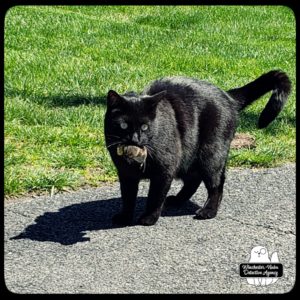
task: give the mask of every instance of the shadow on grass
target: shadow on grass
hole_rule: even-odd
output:
[[[5,96],[10,97],[20,97],[24,99],[28,99],[35,103],[52,107],[66,107],[84,105],[101,105],[106,106],[106,94],[103,94],[96,97],[87,95],[76,94],[72,95],[73,94],[67,95],[62,94],[60,95],[50,95],[48,96],[36,94],[32,94],[31,92],[24,90],[5,90]]]
[[[85,105],[99,105],[106,106],[106,96],[93,97],[81,95],[69,95],[71,96],[55,95],[57,96],[53,96],[43,97],[38,100],[40,104],[49,105],[47,106],[64,107],[76,106]]]
[[[29,225],[23,232],[16,236],[11,238],[12,240],[21,239],[28,239],[42,242],[47,241],[59,243],[63,245],[71,245],[80,242],[85,242],[91,239],[85,236],[87,231],[93,231],[114,229],[121,227],[112,224],[112,219],[113,215],[119,212],[121,207],[121,198],[112,198],[112,199],[75,204],[61,208],[58,212],[47,212],[35,219],[35,224]],[[199,206],[190,201],[179,208],[170,208],[163,210],[162,217],[166,217],[186,215],[193,215]],[[143,197],[137,199],[136,220],[142,213],[147,199]]]
[[[258,129],[257,123],[258,125],[259,114],[252,112],[247,111],[243,111],[240,115],[240,121],[239,130],[242,131],[251,131],[253,130]],[[281,116],[279,115],[276,119],[265,128],[259,130],[263,130],[266,134],[270,134],[274,135],[278,132],[277,125],[278,121],[283,120],[288,124],[293,126],[296,127],[296,117],[294,116]]]

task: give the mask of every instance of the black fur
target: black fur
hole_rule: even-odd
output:
[[[284,105],[291,88],[291,82],[283,71],[270,71],[252,82],[240,88],[230,90],[226,92],[207,82],[185,77],[177,77],[163,78],[153,82],[140,94],[133,92],[126,93],[122,96],[113,91],[109,91],[107,98],[107,111],[105,117],[105,135],[107,147],[118,172],[120,182],[123,205],[122,211],[114,217],[113,222],[126,225],[132,223],[139,182],[142,178],[150,178],[150,185],[146,210],[139,220],[139,224],[146,225],[153,225],[158,219],[164,206],[167,194],[174,178],[181,178],[184,184],[182,190],[175,196],[168,196],[166,205],[178,205],[188,200],[196,191],[203,180],[208,192],[208,197],[203,207],[197,211],[195,218],[204,219],[215,217],[222,198],[225,175],[225,167],[231,142],[234,136],[238,121],[239,111],[269,91],[273,92],[271,97],[260,117],[258,126],[262,128],[268,125],[278,114]],[[141,168],[137,163],[116,154],[116,149],[119,144],[146,146],[148,153],[145,167]],[[147,123],[148,129],[143,131],[140,126]],[[121,129],[121,123],[126,123],[125,129]]]

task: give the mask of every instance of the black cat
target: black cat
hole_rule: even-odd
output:
[[[258,128],[263,128],[273,121],[282,109],[291,90],[291,83],[287,75],[283,71],[275,70],[264,74],[254,81],[240,88],[232,89],[226,92],[207,82],[185,77],[172,77],[159,79],[153,82],[140,94],[132,92],[121,95],[111,90],[107,94],[107,111],[105,117],[105,132],[106,144],[118,172],[123,203],[122,211],[113,218],[114,223],[126,225],[132,223],[139,182],[143,177],[151,180],[145,213],[139,218],[139,224],[146,225],[152,225],[156,223],[164,206],[165,200],[167,205],[178,205],[191,198],[203,180],[208,192],[208,197],[203,207],[196,211],[195,219],[206,219],[215,217],[222,198],[223,188],[225,177],[225,167],[231,142],[234,136],[238,121],[239,112],[254,101],[269,91],[273,91],[271,97],[261,114],[258,123]],[[117,145],[133,145],[146,147],[148,154],[144,167],[133,160],[117,155]],[[184,184],[180,192],[175,196],[166,197],[174,178],[181,178]]]

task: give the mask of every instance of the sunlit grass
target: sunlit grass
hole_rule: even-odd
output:
[[[267,71],[280,68],[288,73],[295,87],[295,19],[292,11],[286,7],[272,6],[70,6],[15,6],[7,12],[5,22],[5,195],[15,195],[32,191],[51,190],[53,186],[57,191],[69,186],[74,188],[87,184],[97,185],[101,181],[116,180],[116,171],[105,148],[103,129],[103,118],[105,111],[105,95],[109,89],[115,89],[121,93],[130,90],[140,91],[149,81],[163,76],[184,75],[207,80],[226,90],[247,83]],[[267,95],[246,110],[242,115],[238,132],[249,132],[256,140],[256,148],[250,150],[244,149],[230,151],[229,166],[260,166],[267,167],[295,160],[295,92],[294,88],[287,105],[277,119],[265,130],[256,129],[257,119],[267,100]]]

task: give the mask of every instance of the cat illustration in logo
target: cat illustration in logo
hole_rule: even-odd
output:
[[[272,253],[271,258],[270,260],[269,256],[268,251],[266,247],[260,246],[256,246],[251,250],[251,254],[250,258],[249,263],[279,263],[278,255],[277,252]],[[259,285],[263,286],[275,283],[278,279],[279,278],[270,278],[258,277],[256,278],[247,278],[247,281],[249,284],[259,286]]]

